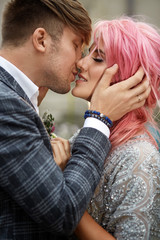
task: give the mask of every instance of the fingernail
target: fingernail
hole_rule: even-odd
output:
[[[118,69],[118,64],[114,64],[112,67],[116,69],[117,67]]]

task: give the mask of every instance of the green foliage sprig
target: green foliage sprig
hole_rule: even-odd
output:
[[[55,129],[54,116],[53,118],[52,114],[48,114],[46,111],[43,115],[42,119],[45,127],[50,137],[50,138],[54,138],[57,137],[55,133],[54,134]]]

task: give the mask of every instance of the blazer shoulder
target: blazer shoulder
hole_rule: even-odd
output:
[[[15,79],[6,71],[2,68],[0,66],[0,109],[7,109],[11,108],[13,111],[17,110],[17,108],[22,110],[26,108],[26,106],[28,106],[34,108],[31,102],[28,97],[24,91]]]

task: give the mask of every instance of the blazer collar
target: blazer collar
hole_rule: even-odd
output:
[[[14,91],[21,97],[26,101],[34,108],[34,107],[30,100],[24,91],[18,83],[4,68],[0,67],[0,81],[7,85],[10,88]]]

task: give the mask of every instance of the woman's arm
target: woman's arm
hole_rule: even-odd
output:
[[[95,221],[88,213],[87,210],[82,217],[76,229],[75,233],[77,236],[79,240],[114,240],[116,239],[105,230],[97,223]]]

